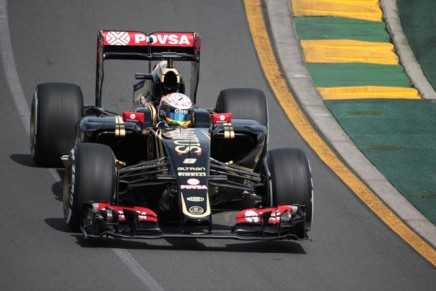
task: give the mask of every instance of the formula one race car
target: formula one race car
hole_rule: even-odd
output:
[[[268,150],[268,119],[266,98],[261,90],[244,88],[228,89],[220,91],[214,110],[195,107],[199,75],[200,53],[200,36],[193,32],[156,32],[148,35],[141,32],[103,31],[98,32],[96,89],[95,106],[84,106],[81,89],[76,85],[64,83],[43,83],[35,88],[31,110],[31,150],[34,161],[40,165],[56,167],[65,164],[63,207],[66,222],[72,229],[80,229],[85,237],[154,238],[178,237],[201,238],[225,238],[258,240],[277,239],[305,239],[311,226],[313,202],[312,179],[308,158],[301,150],[292,148]],[[170,73],[174,62],[182,61],[191,63],[190,95],[193,99],[192,122],[189,126],[162,126],[156,122],[156,109],[151,105],[117,114],[106,111],[101,107],[104,63],[105,59],[140,60],[149,61],[149,73],[135,74],[139,81],[133,89],[153,88],[166,81],[152,71],[151,63],[164,60]],[[212,216],[225,211],[235,211],[233,225],[227,226],[213,223]],[[151,92],[158,96],[157,89]]]

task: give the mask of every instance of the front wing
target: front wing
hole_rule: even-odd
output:
[[[107,203],[88,203],[84,205],[84,213],[83,224],[80,229],[85,238],[98,238],[107,237],[131,239],[188,238],[201,238],[251,240],[307,239],[307,236],[304,230],[304,225],[305,217],[304,206],[292,205],[285,205],[269,208],[252,208],[243,210],[237,213],[235,218],[236,224],[228,230],[210,228],[206,231],[198,231],[194,232],[177,227],[170,229],[166,227],[161,228],[158,222],[158,217],[156,213],[150,209],[143,207],[134,206],[134,207],[114,205]]]

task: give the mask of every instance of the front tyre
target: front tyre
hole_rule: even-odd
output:
[[[72,229],[76,230],[81,226],[82,210],[82,204],[85,202],[104,202],[108,203],[112,202],[115,189],[115,181],[116,177],[115,166],[115,158],[111,148],[102,144],[82,143],[75,146],[71,151],[69,157],[68,165],[65,172],[63,199],[63,208],[65,221]]]
[[[265,192],[264,203],[266,207],[276,207],[279,205],[304,205],[306,214],[305,221],[305,231],[309,230],[312,222],[313,208],[313,190],[311,170],[309,162],[305,154],[302,150],[294,148],[282,148],[268,151],[264,161],[264,166],[267,188]]]

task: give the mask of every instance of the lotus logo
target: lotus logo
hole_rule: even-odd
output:
[[[200,215],[204,213],[204,209],[202,207],[198,206],[193,206],[189,208],[189,212],[192,214],[196,215]]]

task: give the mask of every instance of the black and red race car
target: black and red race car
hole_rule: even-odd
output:
[[[151,73],[151,63],[159,61],[191,63],[190,95],[196,104],[200,58],[200,36],[194,32],[156,32],[149,34],[133,31],[101,31],[97,35],[97,69],[95,106],[84,106],[80,86],[64,83],[43,83],[35,88],[31,110],[31,153],[36,164],[54,167],[65,165],[63,208],[66,223],[74,229],[80,229],[85,237],[157,238],[174,237],[205,238],[224,238],[258,240],[279,239],[305,239],[311,227],[313,211],[313,187],[309,162],[303,151],[294,148],[268,149],[268,116],[266,98],[261,90],[247,88],[224,89],[218,94],[215,109],[193,108],[193,126],[160,128],[155,123],[155,109],[147,107],[118,114],[109,112],[101,107],[104,64],[106,59],[140,60],[149,62],[150,72],[135,74],[140,88],[145,82],[157,82]],[[213,224],[214,214],[231,210],[235,215],[232,225]]]

